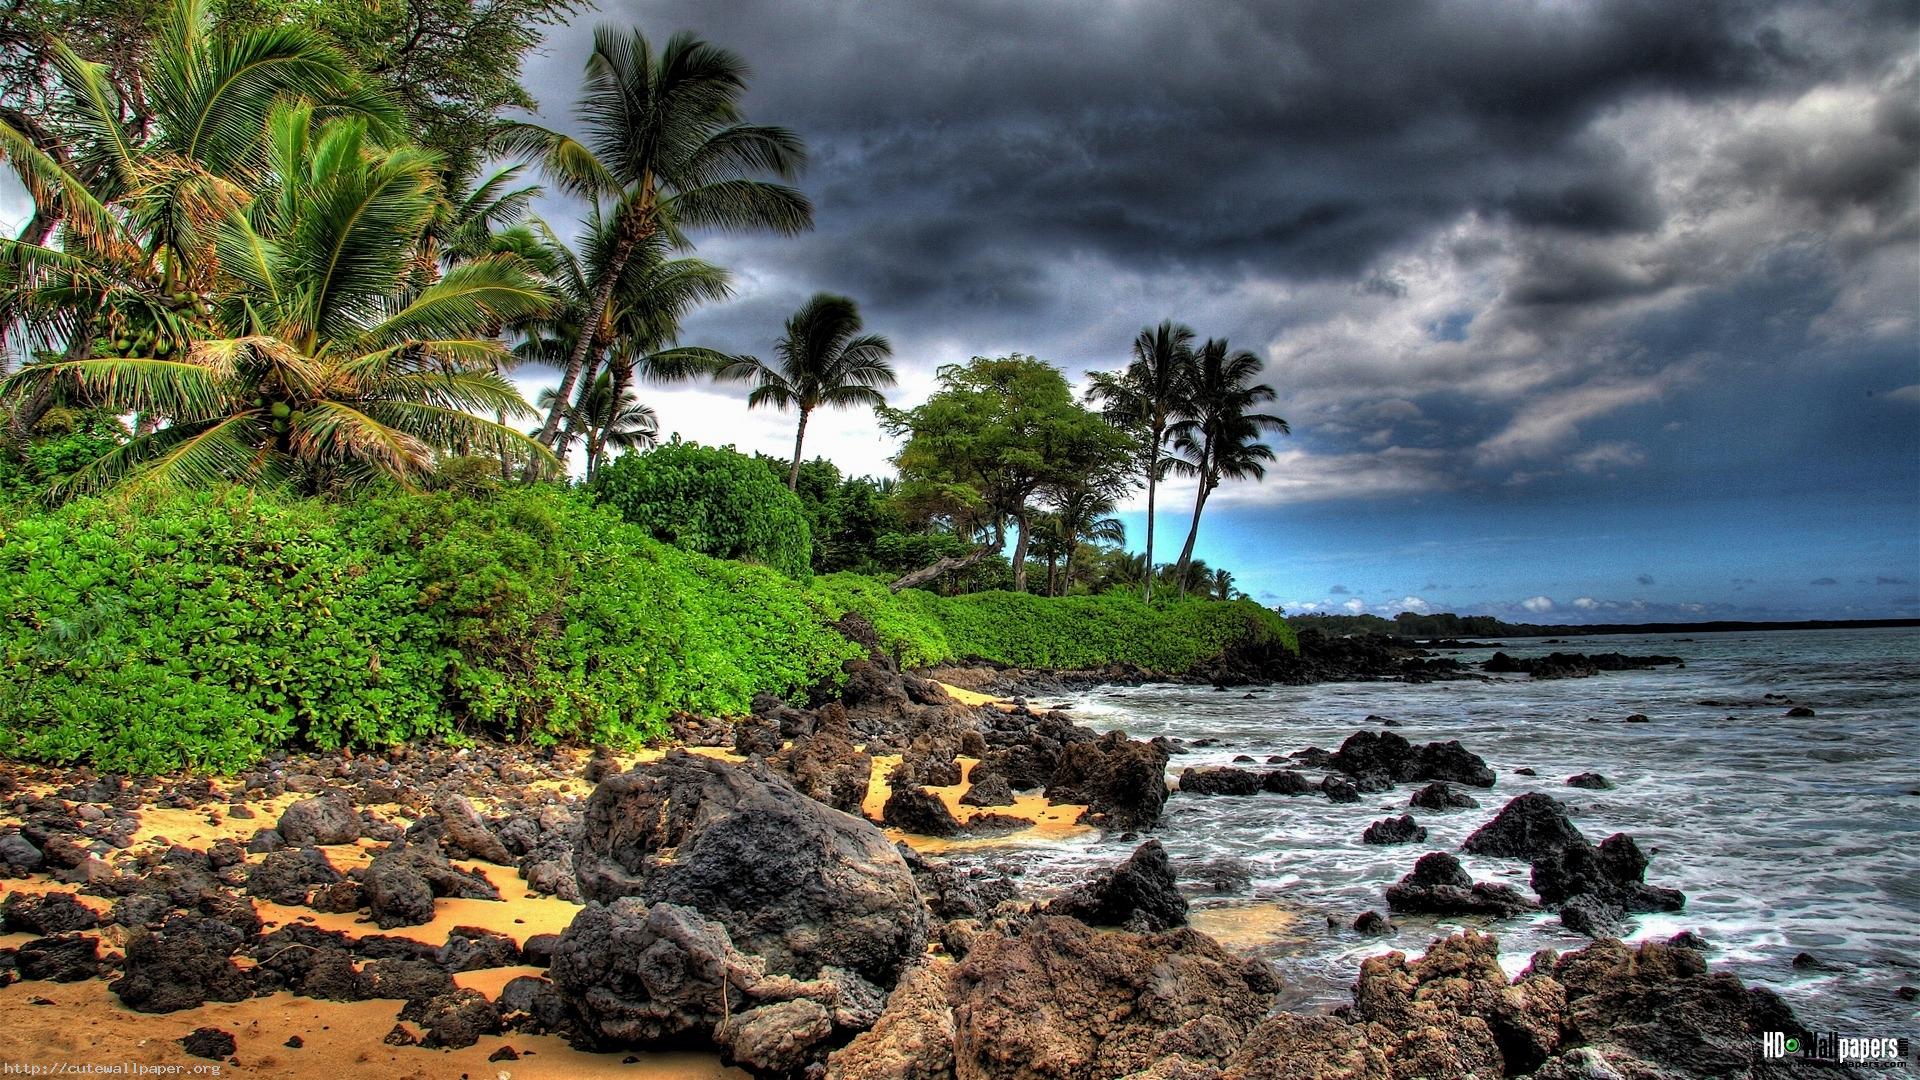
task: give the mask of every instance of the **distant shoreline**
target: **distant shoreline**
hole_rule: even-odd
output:
[[[1760,622],[1716,621],[1689,623],[1604,624],[1554,626],[1528,626],[1501,632],[1505,637],[1564,637],[1647,634],[1760,632],[1807,630],[1830,630],[1920,627],[1920,619],[1830,620],[1813,620],[1786,622]],[[1394,636],[1410,640],[1434,640],[1434,635],[1426,634]]]

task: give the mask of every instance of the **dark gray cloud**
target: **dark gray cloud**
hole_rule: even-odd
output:
[[[1222,492],[1225,499],[1280,502],[1429,492],[1521,501],[1624,489],[1638,478],[1724,487],[1723,477],[1770,466],[1786,483],[1819,488],[1913,429],[1914,291],[1920,287],[1920,79],[1911,60],[1920,7],[1908,0],[1609,0],[1569,6],[1426,0],[1354,10],[1348,0],[1165,6],[960,0],[940,4],[627,1],[604,5],[599,20],[638,26],[657,39],[686,28],[740,52],[754,68],[750,115],[800,131],[814,158],[803,184],[818,204],[817,228],[800,238],[701,237],[702,254],[741,270],[740,299],[692,318],[688,335],[720,347],[765,352],[782,318],[817,288],[853,295],[923,389],[934,365],[1017,348],[1077,371],[1117,363],[1140,325],[1170,316],[1263,353],[1296,433],[1269,483]],[[565,122],[594,19],[558,31],[527,73],[548,120]],[[1780,427],[1772,414],[1830,400],[1807,383],[1847,371],[1886,404]]]
[[[1330,587],[1328,592],[1333,595],[1348,595],[1350,590],[1344,585],[1337,584]]]
[[[1655,580],[1651,575],[1643,573],[1637,576],[1636,580],[1639,585],[1644,586],[1650,586],[1655,584]]]

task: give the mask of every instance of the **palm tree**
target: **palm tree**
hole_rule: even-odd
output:
[[[547,455],[545,448],[473,411],[531,414],[519,393],[494,370],[505,350],[484,334],[494,327],[544,312],[552,301],[532,269],[511,254],[478,258],[451,268],[438,281],[414,293],[403,287],[437,198],[434,155],[415,147],[379,147],[360,117],[317,121],[313,104],[282,102],[265,118],[249,207],[232,209],[208,232],[217,261],[196,268],[210,295],[187,333],[163,326],[147,350],[130,347],[100,359],[65,359],[28,366],[0,384],[0,394],[17,399],[63,385],[112,412],[140,412],[167,419],[167,425],[137,436],[74,474],[63,490],[95,490],[126,481],[170,485],[291,480],[311,490],[387,477],[410,487],[434,465],[436,456],[483,438],[518,446],[526,457]]]
[[[1124,545],[1126,527],[1115,515],[1116,501],[1112,495],[1092,484],[1079,484],[1056,494],[1056,509],[1051,518],[1064,546],[1065,570],[1058,595],[1064,595],[1071,588],[1075,566],[1082,544],[1088,542]],[[1049,590],[1051,594],[1052,573],[1050,565]]]
[[[1199,480],[1191,526],[1175,572],[1184,596],[1188,586],[1188,570],[1205,502],[1223,479],[1263,478],[1264,463],[1274,459],[1271,448],[1258,440],[1267,431],[1290,435],[1289,423],[1277,416],[1249,411],[1277,397],[1270,385],[1251,383],[1264,365],[1250,350],[1231,351],[1225,339],[1209,339],[1199,351],[1194,370],[1189,417],[1173,427],[1174,470]]]
[[[636,375],[663,384],[714,374],[739,358],[703,347],[678,345],[679,322],[698,305],[731,296],[730,272],[694,257],[670,258],[669,234],[657,233],[637,249],[618,273],[613,300],[603,308],[597,324],[585,321],[601,282],[611,274],[612,222],[596,209],[590,211],[578,253],[539,220],[533,226],[538,239],[530,255],[559,291],[563,303],[549,316],[520,328],[524,339],[514,350],[515,360],[562,366],[578,345],[582,330],[590,325],[595,340],[587,352],[589,360],[574,400],[568,403],[557,390],[540,394],[541,409],[551,414],[557,406],[566,422],[554,444],[563,461],[576,439],[586,393],[600,373],[600,361],[605,356],[613,372],[615,397],[624,393]]]
[[[62,43],[53,43],[62,112],[72,142],[57,156],[40,147],[29,131],[0,120],[0,150],[36,204],[36,219],[59,222],[59,230],[0,242],[7,292],[0,300],[10,333],[18,323],[23,352],[58,351],[66,361],[86,361],[100,351],[156,350],[204,333],[217,255],[214,249],[218,225],[250,202],[253,172],[270,167],[261,134],[270,112],[282,98],[309,101],[323,116],[359,116],[377,137],[391,139],[404,120],[399,108],[375,90],[332,49],[308,32],[284,26],[214,35],[201,0],[176,0],[139,72],[118,73],[122,83],[140,86],[150,115],[128,120],[135,107],[120,97],[105,66],[82,59]],[[42,380],[35,398],[15,402],[14,432],[30,428],[60,390],[56,380]]]
[[[577,111],[586,131],[583,142],[529,125],[516,126],[502,135],[507,148],[537,154],[547,173],[564,189],[607,205],[606,273],[599,276],[588,298],[582,324],[599,326],[630,260],[650,241],[663,234],[679,242],[681,228],[767,229],[791,235],[811,225],[811,203],[795,188],[753,177],[762,173],[789,180],[804,166],[805,153],[798,137],[784,128],[746,123],[738,103],[747,85],[748,69],[737,55],[687,34],[676,34],[658,52],[641,32],[600,27],[587,62],[585,90]],[[584,333],[576,338],[563,366],[558,400],[536,436],[551,446],[597,337]]]
[[[785,332],[776,345],[777,367],[745,356],[722,371],[722,377],[742,379],[755,384],[748,398],[749,409],[769,403],[783,410],[790,405],[798,408],[798,423],[788,487],[796,491],[805,435],[811,413],[822,407],[885,406],[885,397],[877,388],[894,386],[896,376],[888,360],[893,349],[883,336],[861,333],[862,325],[854,300],[821,292],[808,300],[785,324]]]
[[[601,373],[589,387],[579,408],[579,421],[585,432],[587,456],[587,478],[591,479],[604,459],[606,448],[610,446],[621,449],[649,449],[655,445],[658,437],[658,418],[653,408],[640,403],[634,394],[619,388],[612,370]]]
[[[1143,328],[1133,343],[1133,361],[1119,373],[1093,373],[1088,398],[1102,402],[1108,420],[1140,437],[1144,451],[1147,491],[1146,565],[1152,566],[1157,481],[1165,474],[1163,451],[1171,428],[1188,410],[1190,373],[1195,360],[1191,345],[1195,333],[1186,326],[1164,321],[1157,327]],[[1143,575],[1144,598],[1151,601],[1153,585],[1152,574]]]

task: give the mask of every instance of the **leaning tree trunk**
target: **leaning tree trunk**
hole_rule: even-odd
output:
[[[1153,432],[1153,442],[1148,451],[1146,536],[1145,547],[1145,566],[1143,596],[1147,602],[1151,603],[1153,578],[1154,522],[1160,442],[1159,433]]]
[[[1026,590],[1026,555],[1029,543],[1029,531],[1027,516],[1023,513],[1015,516],[1017,536],[1013,558],[1013,591],[1023,594]]]
[[[809,409],[802,407],[799,411],[799,417],[789,478],[789,490],[797,492],[797,482],[802,460],[802,447],[810,413]]]
[[[908,573],[889,584],[890,592],[898,593],[904,589],[920,587],[949,573],[971,567],[999,549],[1001,545],[996,542],[982,545],[962,556],[944,556],[928,566]]]
[[[643,204],[623,220],[608,259],[603,279],[596,288],[580,334],[570,355],[552,408],[535,437],[552,451],[558,435],[562,414],[567,412],[575,386],[598,336],[593,329],[599,327],[604,319],[626,262],[634,250],[652,234],[651,206]]]
[[[1209,476],[1203,476],[1198,492],[1189,532],[1178,563],[1177,574],[1179,581],[1180,595],[1184,598],[1187,592],[1187,578],[1202,512],[1210,492],[1218,484]]]

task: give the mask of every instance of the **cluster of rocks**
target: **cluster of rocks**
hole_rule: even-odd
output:
[[[1635,656],[1618,653],[1589,654],[1554,652],[1542,657],[1516,658],[1502,651],[1481,664],[1481,670],[1493,674],[1525,674],[1536,680],[1592,677],[1602,672],[1640,670],[1662,666],[1684,666],[1684,659],[1677,656],[1653,655]]]
[[[1617,935],[1628,913],[1681,910],[1686,900],[1679,890],[1646,884],[1644,879],[1649,860],[1630,835],[1615,833],[1596,846],[1573,824],[1563,803],[1547,795],[1529,792],[1509,801],[1494,818],[1468,836],[1461,849],[1476,855],[1527,860],[1531,864],[1530,885],[1539,898],[1538,905],[1508,884],[1474,882],[1455,856],[1443,851],[1424,854],[1409,873],[1386,891],[1389,904],[1396,911],[1454,915],[1482,915],[1503,918],[1544,905],[1557,909],[1567,928],[1597,938]]]

